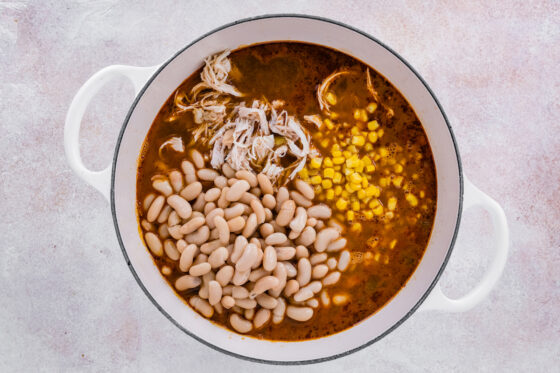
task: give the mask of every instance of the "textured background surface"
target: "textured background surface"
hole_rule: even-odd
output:
[[[109,64],[155,65],[195,38],[218,26],[246,16],[277,12],[296,12],[320,15],[349,23],[381,39],[407,59],[430,84],[444,107],[457,135],[466,173],[476,185],[496,199],[505,209],[511,227],[511,253],[504,275],[493,293],[475,309],[465,314],[419,313],[379,343],[343,359],[306,368],[309,372],[350,370],[357,371],[553,371],[560,365],[560,186],[560,72],[560,6],[558,2],[503,1],[489,7],[488,2],[421,2],[346,2],[342,7],[331,5],[338,2],[224,2],[198,1],[178,6],[175,1],[159,1],[159,5],[117,1],[29,2],[0,2],[0,230],[2,254],[0,258],[0,371],[88,371],[177,371],[260,370],[264,367],[220,354],[189,338],[165,319],[140,290],[123,261],[112,226],[108,205],[101,195],[75,177],[66,164],[63,149],[64,115],[76,91],[91,74]],[[123,81],[116,81],[103,90],[88,109],[82,133],[82,154],[88,166],[99,169],[109,163],[117,134],[132,97],[132,89]],[[475,209],[465,214],[457,248],[441,282],[449,295],[458,296],[471,288],[483,274],[490,248],[487,216]],[[269,371],[282,371],[284,367],[271,367]]]

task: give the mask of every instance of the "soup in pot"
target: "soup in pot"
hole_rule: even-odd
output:
[[[375,313],[402,289],[420,262],[428,244],[436,210],[436,174],[431,150],[424,130],[412,107],[395,87],[372,68],[350,56],[322,46],[293,42],[278,42],[245,47],[231,52],[225,51],[206,58],[203,66],[186,79],[170,96],[157,115],[144,142],[137,175],[137,211],[142,236],[163,276],[190,307],[215,323],[241,334],[271,340],[302,340],[327,336],[346,329]]]

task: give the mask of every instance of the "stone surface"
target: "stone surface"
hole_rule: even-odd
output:
[[[418,313],[380,342],[346,358],[305,368],[308,372],[339,371],[554,371],[560,366],[560,190],[559,186],[560,145],[560,4],[554,1],[448,2],[326,2],[199,1],[123,2],[109,0],[92,2],[0,2],[0,209],[0,233],[3,253],[0,257],[0,371],[217,371],[221,370],[260,371],[265,367],[220,354],[188,337],[164,318],[141,291],[125,264],[114,233],[107,203],[101,195],[77,178],[67,166],[63,149],[63,129],[66,109],[77,90],[94,71],[111,64],[155,65],[195,38],[220,25],[243,17],[268,13],[295,12],[319,15],[348,23],[378,37],[406,58],[430,84],[448,114],[458,140],[465,171],[473,182],[503,205],[511,227],[511,252],[504,275],[491,295],[472,311],[462,314]],[[122,80],[104,88],[87,111],[82,133],[82,155],[88,166],[99,169],[109,162],[118,130],[132,98],[132,89]],[[465,214],[457,248],[441,282],[449,295],[458,296],[469,290],[483,275],[491,247],[487,216],[474,209]],[[266,367],[267,371],[286,370],[281,367]]]

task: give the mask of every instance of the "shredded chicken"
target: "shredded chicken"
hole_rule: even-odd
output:
[[[317,90],[317,97],[319,105],[321,110],[327,112],[325,113],[330,114],[330,106],[326,99],[326,95],[330,86],[334,81],[334,80],[343,75],[349,74],[351,72],[347,70],[335,72],[325,78]]]

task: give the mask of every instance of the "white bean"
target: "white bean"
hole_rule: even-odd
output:
[[[319,204],[308,208],[307,213],[309,217],[312,217],[318,219],[327,219],[331,217],[332,213],[331,209],[326,205],[324,204]]]
[[[161,224],[158,229],[158,233],[161,239],[163,239],[168,238],[170,234],[168,228],[167,224]]]
[[[141,224],[142,228],[146,231],[152,231],[154,228],[153,224],[149,222],[145,219],[144,218],[141,222]]]
[[[221,193],[221,189],[216,187],[217,188],[212,188],[206,191],[205,194],[205,200],[208,202],[213,202],[217,200],[220,197]]]
[[[312,255],[311,254],[310,261],[311,265],[315,265],[323,262],[327,260],[328,259],[328,255],[325,253],[316,253]]]
[[[229,321],[231,325],[237,332],[245,334],[251,331],[253,327],[253,324],[249,321],[243,318],[239,315],[235,313],[233,313],[230,317]]]
[[[168,232],[174,239],[178,240],[183,238],[183,234],[180,233],[180,230],[181,226],[177,225],[173,226],[169,226],[168,228]]]
[[[249,297],[249,292],[245,287],[241,286],[234,286],[232,290],[232,296],[237,299],[244,299]]]
[[[347,240],[344,238],[340,238],[330,243],[327,247],[327,252],[333,252],[338,251],[345,247],[347,243]]]
[[[236,270],[232,279],[232,283],[235,285],[239,286],[245,284],[248,280],[250,273],[251,275],[251,270],[249,269],[245,271],[238,271]]]
[[[241,170],[236,172],[235,176],[237,179],[244,180],[248,182],[251,188],[254,188],[258,186],[257,176],[251,172],[247,170]]]
[[[300,179],[296,179],[294,183],[297,190],[306,198],[310,200],[314,200],[315,194],[312,186],[311,186],[302,180]]]
[[[242,232],[242,235],[246,237],[251,237],[255,232],[257,228],[258,224],[258,219],[255,213],[252,213],[247,219],[245,223],[245,226]]]
[[[156,197],[157,196],[153,193],[149,193],[144,199],[143,204],[143,210],[147,212],[151,204],[154,200]]]
[[[223,246],[221,242],[217,239],[213,240],[205,243],[200,246],[200,251],[205,254],[209,255],[217,249]]]
[[[347,269],[350,262],[350,257],[351,259],[350,252],[347,250],[343,250],[345,251],[342,251],[338,260],[338,267],[337,265],[338,270],[342,272],[346,270]]]
[[[267,294],[261,294],[256,297],[257,304],[258,303],[262,308],[269,309],[273,309],[277,306],[278,302],[279,301],[275,298]]]
[[[289,297],[298,292],[300,287],[298,281],[294,279],[290,279],[292,280],[287,281],[284,291],[284,295],[287,297]]]
[[[324,307],[329,307],[330,303],[330,298],[328,294],[327,290],[323,290],[320,295],[321,303],[322,303]]]
[[[307,214],[306,210],[302,207],[297,207],[295,217],[294,217],[289,224],[290,229],[291,227],[292,232],[298,232],[296,233],[302,232],[306,225],[307,219]]]
[[[193,308],[199,312],[204,316],[207,318],[211,318],[212,317],[214,312],[214,308],[205,300],[201,298],[198,296],[194,296],[190,298],[189,303]]]
[[[339,280],[341,275],[341,273],[337,271],[333,271],[335,272],[332,272],[325,277],[323,278],[322,283],[324,286],[328,286],[336,284]]]
[[[263,264],[263,268],[267,271],[273,271],[277,264],[277,259],[276,250],[271,246],[267,246],[264,251]]]
[[[244,272],[250,269],[253,264],[257,259],[257,246],[253,244],[247,244],[242,254],[236,264],[236,271]]]
[[[312,270],[310,261],[306,258],[301,258],[298,262],[297,276],[296,279],[301,287],[302,287],[308,284],[311,278]]]
[[[209,257],[208,259],[208,263],[210,264],[213,269],[218,268],[225,264],[226,261],[229,255],[229,251],[224,247],[220,247],[212,252]]]
[[[161,224],[167,221],[169,215],[173,210],[170,205],[165,205],[159,215],[157,219],[157,222]]]
[[[251,309],[256,307],[257,306],[257,302],[256,300],[247,298],[239,299],[236,298],[235,301],[236,305],[242,308],[247,309]]]
[[[279,284],[279,279],[273,276],[265,276],[256,281],[255,285],[253,289],[250,293],[250,298],[255,298],[256,296],[261,294],[271,289]]]
[[[163,254],[163,246],[159,237],[155,234],[151,232],[147,232],[145,235],[145,240],[148,247],[152,253],[156,256],[162,256]]]
[[[195,277],[201,276],[211,271],[211,266],[209,263],[205,262],[201,263],[191,266],[189,270],[189,274],[192,276],[197,276]]]
[[[167,239],[164,242],[163,247],[166,254],[171,260],[175,261],[179,260],[180,256],[180,254],[176,247],[176,246],[173,240]]]
[[[194,288],[199,287],[202,281],[199,277],[195,277],[188,275],[183,275],[176,280],[175,284],[175,288],[179,291],[183,291]]]
[[[168,217],[168,218],[167,222],[168,226],[172,226],[180,224],[181,220],[179,216],[176,211],[171,211]]]
[[[224,163],[222,167],[222,171],[227,178],[231,178],[235,176],[235,171],[228,163]]]
[[[276,209],[279,210],[282,205],[285,201],[289,199],[289,193],[287,188],[285,187],[280,187],[277,193],[276,198]]]
[[[229,241],[230,231],[229,225],[223,217],[219,215],[216,215],[213,222],[215,226],[219,233],[219,239],[222,244],[227,245]]]
[[[172,194],[173,193],[173,189],[167,178],[161,177],[159,177],[152,181],[152,187],[159,192],[166,196],[168,196]]]
[[[272,275],[278,279],[278,285],[269,290],[269,294],[274,297],[279,297],[281,293],[286,285],[287,277],[287,270],[285,264],[283,264],[287,262],[282,263],[277,263]]]
[[[230,265],[226,265],[221,268],[216,274],[216,281],[218,281],[222,287],[223,287],[227,286],[233,277],[234,272],[234,268]]]
[[[226,194],[226,199],[231,202],[238,201],[243,195],[246,192],[250,189],[250,184],[245,180],[238,180],[230,187]]]
[[[228,226],[230,231],[236,233],[242,231],[245,225],[245,219],[241,216],[239,216],[234,218],[227,221]]]
[[[185,179],[187,183],[188,184],[192,184],[190,183],[196,182],[197,178],[196,175],[196,171],[194,166],[191,162],[187,160],[183,160],[181,164],[181,168],[182,170],[185,175]]]
[[[243,236],[237,236],[235,240],[234,245],[233,251],[231,255],[231,259],[232,263],[237,263],[237,262],[243,253],[245,248],[246,247],[248,243],[247,239]]]
[[[292,247],[287,246],[285,247],[278,247],[276,248],[277,260],[283,261],[292,259],[295,255],[296,253],[296,249]]]
[[[221,301],[222,306],[227,309],[229,309],[235,305],[235,299],[232,297],[228,295],[224,295]]]
[[[276,204],[276,200],[274,196],[271,194],[265,194],[262,198],[262,203],[266,208],[271,209],[275,208]]]
[[[189,201],[193,200],[199,196],[202,191],[202,185],[199,181],[194,181],[181,190],[180,195],[182,197],[188,201]]]
[[[316,240],[316,232],[314,228],[309,226],[305,228],[304,229],[300,235],[296,240],[296,243],[303,246],[308,247]]]
[[[196,245],[192,244],[186,246],[181,255],[179,265],[179,269],[183,272],[187,272],[190,268],[192,265],[194,257],[198,254],[198,249]]]
[[[313,315],[313,309],[309,307],[301,307],[291,306],[291,305],[287,307],[286,312],[287,316],[292,319],[296,321],[304,322],[310,320]]]
[[[339,233],[336,229],[332,228],[326,228],[318,232],[314,243],[314,247],[317,252],[321,252],[325,251],[329,243],[339,237]]]
[[[306,287],[304,287],[299,289],[299,291],[295,293],[293,297],[296,302],[301,302],[309,299],[313,297],[314,294],[312,290]]]
[[[238,203],[231,207],[224,210],[224,219],[229,220],[242,215],[244,213],[245,209],[245,205]]]
[[[287,237],[284,233],[276,232],[277,233],[273,233],[266,237],[265,242],[268,245],[276,245],[281,244],[287,241]]]
[[[214,179],[214,182],[215,186],[221,189],[227,186],[227,178],[223,176],[220,175]]]
[[[152,203],[151,204],[146,216],[147,221],[151,223],[155,221],[159,215],[165,203],[165,197],[161,196],[156,197]]]
[[[327,260],[327,265],[331,271],[337,267],[337,262],[336,258],[332,258],[332,257]]]
[[[216,281],[214,280],[209,282],[208,286],[209,290],[209,304],[213,306],[220,302],[222,297],[222,288],[220,284]]]
[[[253,318],[255,314],[255,309],[253,308],[249,309],[245,309],[244,314],[245,319],[249,320],[253,320]]]
[[[276,223],[281,226],[284,227],[288,225],[294,216],[295,211],[296,209],[296,205],[294,201],[289,199],[282,203],[282,204],[276,218]]]
[[[265,238],[274,233],[274,229],[272,225],[268,223],[264,223],[266,224],[262,224],[259,229],[261,236]]]
[[[328,273],[329,269],[327,265],[323,264],[319,264],[314,267],[313,266],[312,274],[312,278],[315,279],[320,279],[322,278]]]
[[[187,200],[182,197],[178,195],[172,195],[167,198],[167,202],[176,212],[182,219],[188,219],[192,214],[192,210],[191,206]]]
[[[206,202],[204,197],[204,193],[200,193],[197,197],[195,201],[192,205],[192,210],[200,212],[202,212],[205,206]]]
[[[226,198],[226,196],[229,190],[229,187],[225,186],[227,187],[222,188],[220,197],[219,198],[217,202],[217,206],[220,208],[224,209],[229,205],[229,201]]]
[[[261,328],[270,320],[271,314],[272,314],[270,310],[264,308],[260,308],[256,313],[254,317],[253,322],[255,329],[257,329]]]
[[[256,215],[258,225],[263,224],[265,221],[266,216],[265,215],[265,211],[263,206],[261,202],[257,199],[250,201],[250,205],[253,211]]]
[[[297,246],[296,247],[296,258],[299,259],[305,257],[309,257],[309,251],[305,246],[299,245]]]
[[[204,243],[208,240],[210,234],[210,230],[207,226],[203,225],[196,231],[192,233],[185,236],[185,240],[189,243],[194,243],[192,244],[200,245]]]
[[[258,174],[257,177],[258,182],[261,189],[264,194],[272,194],[273,192],[273,188],[272,184],[270,180],[266,175],[262,174]]]
[[[174,170],[169,173],[169,179],[171,184],[173,188],[176,193],[180,192],[183,187],[183,176],[181,172],[176,170]]]
[[[290,194],[291,199],[293,199],[296,204],[302,207],[307,208],[312,206],[312,201],[304,197],[303,195],[296,191],[291,191]]]
[[[286,269],[287,277],[290,278],[296,277],[297,273],[297,269],[296,268],[292,263],[288,262],[284,262],[282,263]]]
[[[191,155],[192,160],[196,168],[200,169],[204,167],[205,166],[205,162],[203,157],[201,153],[196,150],[192,150]]]
[[[181,226],[180,233],[184,235],[186,235],[194,232],[204,225],[205,221],[206,220],[202,217],[194,217]]]
[[[286,303],[284,299],[285,298],[278,298],[278,303],[276,307],[274,308],[273,312],[273,316],[272,320],[274,324],[278,324],[282,322],[284,318],[284,315],[286,311]]]
[[[344,305],[350,301],[350,297],[349,294],[341,293],[337,294],[335,294],[332,298],[332,303],[335,305],[340,306]]]

